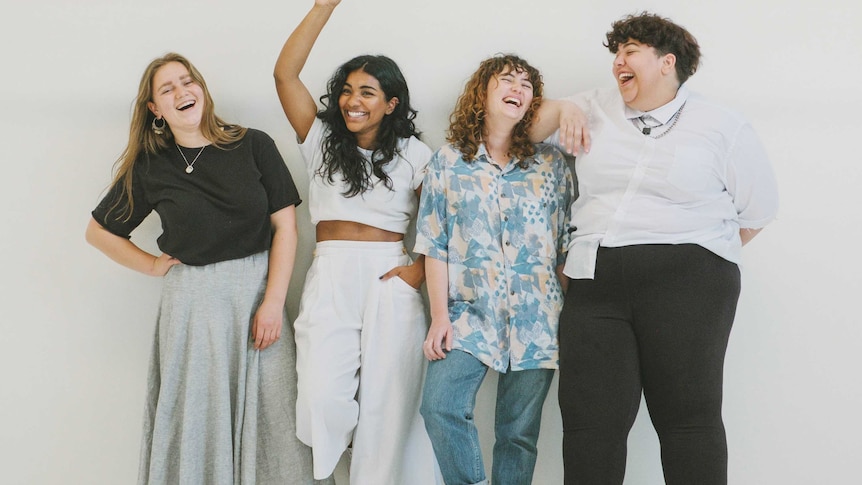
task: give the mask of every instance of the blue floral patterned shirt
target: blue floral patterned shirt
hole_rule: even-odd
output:
[[[482,144],[472,164],[464,161],[459,151],[450,145],[444,146],[433,156],[424,180],[417,219],[416,252],[448,263],[448,307],[454,335],[452,347],[470,353],[484,364],[500,372],[558,367],[558,320],[564,297],[554,268],[563,264],[568,240],[568,212],[572,202],[573,178],[562,152],[550,145],[538,144],[527,169],[522,169],[514,159],[503,168],[493,162]]]

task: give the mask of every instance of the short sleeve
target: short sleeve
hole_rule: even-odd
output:
[[[413,191],[417,190],[423,183],[433,152],[426,144],[414,137],[411,137],[408,142],[407,152],[405,158],[413,170],[413,175],[410,186]]]
[[[261,182],[267,194],[269,212],[271,214],[291,205],[296,206],[302,202],[291,175],[273,140],[264,132],[254,131],[254,152],[255,163],[261,174]]]
[[[131,198],[133,202],[131,214],[127,210],[129,203],[129,194],[125,193],[121,182],[114,184],[98,205],[91,213],[92,217],[104,228],[113,234],[128,239],[132,231],[139,226],[142,222],[154,209],[148,201],[139,176],[133,171]],[[136,170],[142,170],[141,163],[136,163]]]
[[[728,153],[727,164],[727,188],[738,214],[738,220],[741,228],[759,229],[765,226],[776,217],[778,209],[778,193],[776,180],[769,159],[762,145],[750,124],[745,123],[738,132]]]
[[[298,144],[299,151],[305,163],[309,178],[313,176],[315,171],[322,165],[323,158],[322,149],[322,143],[327,131],[325,124],[316,116],[308,133],[304,141]]]
[[[557,220],[556,228],[557,232],[556,245],[558,266],[565,264],[566,254],[570,239],[569,227],[571,222],[571,208],[574,201],[574,178],[569,164],[569,160],[562,153],[558,151],[558,156],[554,162],[555,172],[557,175],[557,184],[556,188],[557,202]]]
[[[447,221],[448,203],[447,199],[446,182],[445,158],[439,151],[432,156],[427,168],[427,172],[423,180],[416,225],[417,234],[415,239],[414,252],[439,260],[447,261],[448,257],[448,245],[449,239]]]

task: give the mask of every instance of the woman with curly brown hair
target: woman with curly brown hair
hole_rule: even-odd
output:
[[[549,145],[531,145],[527,134],[541,100],[543,83],[539,72],[522,59],[512,55],[499,55],[483,61],[466,85],[451,117],[448,143],[433,156],[424,182],[417,222],[416,252],[426,255],[425,262],[432,321],[423,349],[429,361],[421,410],[446,484],[487,484],[473,413],[476,394],[489,368],[499,372],[492,478],[494,483],[530,485],[535,464],[542,407],[558,362],[557,325],[564,292],[556,272],[565,258],[567,212],[573,193],[572,176],[561,152]]]

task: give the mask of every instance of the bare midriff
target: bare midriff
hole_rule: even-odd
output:
[[[391,242],[397,242],[403,240],[403,234],[389,231],[379,228],[351,221],[331,220],[317,222],[316,231],[316,240],[319,242],[333,240],[368,241]]]

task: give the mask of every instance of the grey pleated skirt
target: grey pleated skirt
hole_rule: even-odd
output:
[[[244,258],[201,266],[175,265],[165,277],[149,372],[138,484],[222,485],[335,483],[313,481],[310,449],[296,439],[295,412],[296,390],[295,349],[292,327],[285,317],[280,340],[263,351],[254,350],[250,334],[252,320],[264,294],[268,269],[268,251]]]

